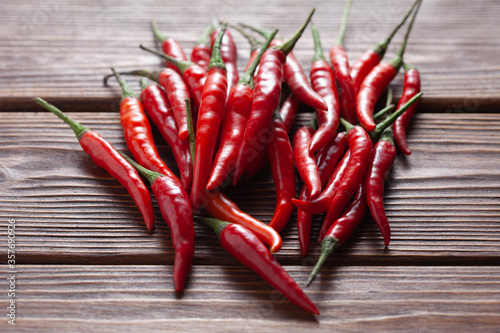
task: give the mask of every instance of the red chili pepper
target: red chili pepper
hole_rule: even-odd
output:
[[[226,31],[221,43],[220,50],[221,56],[226,68],[227,72],[227,82],[228,80],[227,89],[227,95],[230,91],[238,82],[239,78],[237,67],[237,52],[236,45],[229,30]],[[210,34],[212,49],[216,39],[217,33],[222,28],[218,27]]]
[[[367,203],[370,210],[371,214],[375,221],[384,238],[384,243],[386,247],[389,245],[391,232],[387,217],[385,213],[383,201],[384,185],[387,176],[396,158],[396,149],[392,140],[392,132],[390,126],[383,134],[380,140],[373,147],[372,152],[364,182],[364,186],[367,196]]]
[[[321,192],[321,183],[318,166],[316,164],[314,153],[309,150],[309,148],[314,131],[313,126],[303,126],[295,133],[293,144],[293,155],[296,166],[300,176],[308,189],[310,198],[316,198]]]
[[[254,98],[248,122],[241,145],[239,149],[238,156],[234,171],[232,175],[232,182],[235,186],[243,174],[248,164],[265,145],[265,137],[274,112],[278,106],[283,78],[283,68],[286,58],[305,29],[314,12],[314,8],[309,15],[306,21],[291,39],[279,46],[268,49],[264,54],[261,59],[254,91]]]
[[[378,99],[382,94],[396,75],[403,62],[403,56],[408,38],[421,3],[419,2],[408,27],[406,34],[399,50],[394,59],[389,63],[381,63],[374,68],[363,81],[359,90],[356,100],[356,114],[362,126],[368,131],[372,131],[375,129],[376,125],[373,119],[373,112],[375,104]]]
[[[305,310],[314,314],[319,315],[319,311],[309,298],[276,260],[269,251],[255,235],[243,226],[229,223],[215,219],[195,217],[195,221],[210,227],[214,230],[218,237],[222,247],[239,262],[256,273],[272,286],[279,291],[293,303]]]
[[[180,186],[176,180],[164,175],[149,170],[141,166],[126,156],[122,155],[128,162],[134,166],[136,170],[144,176],[151,184],[154,195],[158,203],[162,216],[169,227],[173,246],[176,253],[175,257],[173,275],[174,285],[176,292],[181,292],[184,288],[185,282],[191,268],[194,255],[195,245],[195,230],[194,230],[192,209],[190,203],[189,196],[182,186]]]
[[[363,185],[359,185],[358,191],[351,204],[346,209],[342,215],[332,223],[324,238],[321,243],[321,255],[318,261],[306,283],[308,287],[313,281],[319,272],[322,266],[331,253],[332,253],[340,246],[345,243],[362,220],[364,216],[366,208],[366,194]]]
[[[396,33],[404,24],[412,12],[414,8],[420,0],[415,0],[412,6],[405,16],[391,32],[388,37],[378,43],[373,49],[369,49],[358,58],[351,67],[350,73],[356,90],[357,92],[359,90],[362,83],[365,78],[371,71],[376,65],[378,65],[384,56],[385,53],[391,40]]]
[[[312,138],[309,149],[313,152],[317,151],[328,144],[335,137],[339,122],[340,110],[339,99],[333,71],[325,59],[320,40],[318,31],[315,25],[311,24],[311,28],[313,32],[313,36],[315,47],[315,53],[310,73],[311,83],[312,87],[324,100],[328,107],[327,111],[320,109],[316,109],[315,112],[319,127]]]
[[[65,115],[59,109],[39,97],[34,100],[40,105],[53,113],[61,119],[71,127],[78,139],[80,144],[85,152],[89,155],[97,166],[104,169],[114,178],[119,181],[121,185],[125,187],[141,212],[148,230],[152,230],[154,225],[154,210],[149,192],[136,170],[105,140],[97,133],[83,126],[74,120]]]
[[[254,86],[253,77],[262,55],[268,47],[270,42],[274,36],[274,33],[262,47],[252,64],[239,81],[237,85],[232,88],[226,102],[226,108],[222,122],[220,134],[221,140],[219,148],[213,164],[213,166],[209,180],[207,184],[207,191],[213,190],[221,185],[227,178],[233,170],[236,160],[239,146],[240,146],[251,109],[254,94],[253,91]]]
[[[292,198],[296,197],[296,186],[294,162],[294,157],[288,134],[279,114],[278,109],[271,122],[269,129],[271,140],[266,146],[271,167],[272,174],[276,190],[277,204],[272,219],[269,224],[269,226],[280,232],[287,224],[292,214],[293,210]]]
[[[188,140],[181,141],[178,135],[178,132],[172,109],[165,92],[156,84],[146,85],[142,79],[140,84],[144,87],[141,95],[141,99],[146,113],[156,126],[159,131],[172,150],[173,155],[179,169],[183,186],[186,190],[190,189],[192,181],[193,164],[189,152]]]
[[[158,29],[154,20],[152,20],[151,25],[153,32],[162,45],[162,49],[164,53],[180,61],[186,61],[187,59],[181,45],[174,39],[165,35]],[[175,66],[167,61],[167,67],[179,72],[179,69]]]
[[[406,140],[406,131],[410,123],[411,118],[415,112],[418,103],[416,102],[396,120],[393,126],[394,134],[394,140],[398,148],[406,155],[410,155],[411,151],[408,146]],[[404,64],[405,72],[403,93],[398,103],[397,109],[399,108],[411,98],[420,92],[420,76],[418,70],[412,66]]]
[[[202,102],[199,110],[196,134],[196,143],[191,200],[194,209],[200,208],[204,201],[206,186],[209,179],[212,166],[212,160],[214,152],[216,139],[217,138],[225,107],[227,87],[227,82],[226,71],[223,60],[221,59],[220,44],[227,26],[223,25],[218,34],[212,52],[212,57],[209,65],[209,69],[202,98]]]
[[[207,71],[211,56],[211,51],[210,36],[214,29],[214,25],[209,25],[205,30],[196,43],[192,50],[190,60]]]

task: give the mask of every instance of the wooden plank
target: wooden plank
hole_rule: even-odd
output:
[[[10,327],[5,320],[0,321],[0,329],[4,332],[79,332],[83,331],[102,332],[172,331],[181,332],[271,332],[281,331],[300,332],[313,330],[319,332],[341,331],[346,332],[446,332],[459,331],[494,332],[500,323],[500,267],[477,266],[473,267],[417,266],[385,267],[325,267],[323,274],[305,291],[322,312],[319,318],[309,315],[286,300],[252,272],[242,267],[214,266],[194,266],[188,286],[182,296],[176,295],[172,285],[172,266],[91,266],[18,265],[16,290],[17,319],[15,327]],[[300,284],[305,282],[311,267],[287,266],[289,273]]]
[[[151,233],[146,232],[139,212],[125,190],[104,171],[96,167],[82,150],[68,126],[48,112],[26,113],[3,113],[0,122],[0,220],[15,218],[19,245],[18,263],[53,263],[146,264],[172,264],[173,256],[169,233],[158,212],[156,230]],[[409,133],[409,144],[414,153],[409,157],[399,157],[387,183],[386,207],[393,234],[389,249],[384,249],[380,233],[368,216],[348,244],[339,250],[335,258],[344,264],[476,264],[498,264],[500,257],[500,171],[497,166],[500,143],[500,114],[418,114]],[[243,210],[268,223],[272,217],[275,201],[274,186],[268,169],[252,180],[224,190]],[[122,152],[126,150],[117,113],[73,113],[75,119],[96,130]],[[212,232],[204,227],[197,227],[197,246],[195,262],[199,264],[219,264],[236,265],[235,261],[222,250]],[[296,265],[317,260],[319,246],[313,240],[310,257],[301,259],[294,216],[283,233],[284,246],[277,256],[282,263]],[[168,164],[174,168],[173,158],[162,140],[158,140],[159,150]],[[310,114],[300,114],[296,128],[309,120]],[[321,219],[319,215],[312,233],[316,236]],[[0,235],[7,234],[3,228]]]
[[[103,88],[101,80],[111,66],[124,70],[142,67],[157,69],[162,61],[138,49],[140,42],[154,48],[155,44],[149,25],[150,18],[156,18],[161,28],[179,41],[188,53],[200,34],[214,16],[232,23],[243,21],[271,28],[279,28],[281,36],[290,37],[312,6],[318,7],[314,20],[321,32],[323,46],[327,49],[334,44],[344,5],[344,1],[317,1],[313,2],[290,0],[285,2],[278,0],[201,1],[187,0],[181,4],[171,1],[162,4],[152,0],[139,2],[130,0],[111,5],[96,1],[79,1],[49,0],[36,3],[24,0],[3,0],[0,18],[3,33],[0,37],[0,56],[2,60],[0,75],[0,110],[37,110],[30,98],[39,96],[54,100],[59,99],[58,104],[69,109],[76,108],[80,111],[109,111],[119,94],[116,85],[112,88]],[[423,3],[408,46],[406,60],[418,66],[422,73],[422,85],[426,95],[422,102],[427,111],[495,112],[500,100],[500,73],[497,58],[499,52],[500,36],[490,33],[497,30],[497,19],[500,15],[500,4],[494,0],[469,1],[442,0]],[[361,0],[353,3],[346,39],[346,47],[353,60],[389,33],[413,1]],[[307,31],[297,45],[294,53],[308,72],[313,54],[311,33]],[[246,42],[238,33],[233,33],[239,49],[239,70],[243,69],[248,58],[249,48]],[[401,32],[396,37],[387,54],[389,60],[403,37]],[[400,88],[402,81],[402,74],[394,82],[394,88]]]

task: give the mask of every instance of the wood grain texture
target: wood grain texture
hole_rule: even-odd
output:
[[[410,266],[392,267],[379,266],[367,267],[326,267],[316,281],[305,291],[321,310],[321,316],[315,317],[297,308],[250,271],[242,267],[216,266],[194,266],[188,288],[181,297],[175,294],[172,284],[172,268],[168,266],[108,266],[95,266],[19,265],[16,302],[19,314],[16,327],[8,327],[5,320],[0,321],[1,332],[135,332],[139,331],[154,332],[166,331],[185,332],[275,332],[287,327],[287,331],[342,332],[450,332],[455,331],[494,332],[500,322],[500,267],[450,267],[436,266],[414,267]],[[287,266],[288,273],[300,284],[304,283],[310,271],[310,267]],[[2,292],[1,299],[7,296]]]
[[[21,263],[173,264],[173,254],[168,228],[156,211],[156,230],[150,233],[146,231],[140,214],[127,192],[103,170],[97,168],[82,150],[69,127],[48,112],[24,113],[3,113],[0,122],[0,220],[16,218],[19,253],[17,260]],[[498,264],[500,259],[500,172],[498,166],[500,114],[432,114],[422,113],[417,115],[409,132],[409,144],[414,153],[408,157],[398,157],[387,184],[385,205],[392,230],[390,249],[384,249],[379,231],[368,215],[348,243],[337,252],[335,260],[347,265],[456,264]],[[267,223],[272,218],[275,202],[274,186],[269,170],[265,170],[252,180],[224,190],[244,211]],[[119,150],[127,152],[117,113],[73,113],[75,119],[96,130]],[[197,227],[197,246],[195,263],[237,265],[235,261],[221,249],[213,233],[205,227]],[[300,254],[294,215],[283,233],[284,245],[277,257],[282,263],[296,265],[315,261],[319,254],[319,246],[313,241],[310,255],[303,259]],[[175,170],[169,148],[156,135],[160,152],[167,163]],[[294,129],[310,120],[309,113],[299,115]],[[321,220],[319,215],[313,228],[313,235],[317,234]],[[2,228],[0,236],[6,234],[6,229]]]
[[[328,50],[336,38],[344,5],[343,1],[238,0],[234,1],[218,0],[197,1],[189,0],[183,2],[150,0],[138,2],[130,0],[111,3],[88,1],[44,0],[36,3],[25,0],[2,0],[0,47],[0,110],[37,110],[31,100],[35,95],[54,100],[67,109],[76,108],[80,111],[111,111],[110,106],[119,95],[117,87],[103,88],[101,80],[111,66],[122,70],[140,68],[159,68],[161,61],[137,48],[140,42],[153,47],[155,43],[149,25],[149,19],[155,18],[163,30],[179,41],[188,53],[196,40],[213,16],[234,23],[242,21],[270,28],[279,28],[281,36],[290,37],[312,6],[318,9],[313,19],[320,30],[324,48]],[[497,19],[500,15],[500,4],[495,0],[466,1],[443,0],[439,1],[424,1],[407,49],[406,61],[417,66],[422,71],[422,85],[426,95],[422,103],[427,111],[495,112],[500,100],[500,72],[497,57],[500,50],[500,36],[491,32],[497,30]],[[346,39],[346,45],[350,58],[354,59],[387,35],[403,15],[413,0],[360,0],[353,3]],[[296,46],[295,54],[308,72],[313,54],[313,43],[309,29]],[[238,33],[233,33],[239,49],[239,70],[244,69],[249,53],[249,46]],[[392,57],[402,38],[401,33],[396,36],[387,54],[387,60]],[[402,74],[393,83],[398,90],[402,84]]]

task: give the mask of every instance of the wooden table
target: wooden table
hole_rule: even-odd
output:
[[[491,332],[500,330],[500,105],[500,38],[497,32],[500,6],[496,0],[425,0],[407,48],[406,60],[421,69],[424,96],[407,138],[414,154],[408,157],[399,156],[387,184],[385,203],[394,236],[387,250],[374,223],[368,214],[350,241],[329,260],[316,281],[305,291],[321,310],[320,317],[308,315],[284,299],[266,283],[223,252],[211,230],[197,226],[197,247],[193,270],[185,293],[175,295],[172,284],[173,253],[168,229],[157,212],[157,230],[147,233],[139,212],[123,187],[92,163],[66,125],[31,101],[37,95],[67,111],[77,120],[99,132],[120,150],[126,151],[117,110],[119,90],[116,84],[105,88],[100,81],[112,65],[118,69],[159,68],[161,61],[137,48],[140,43],[156,46],[147,21],[155,17],[161,29],[178,39],[188,51],[214,15],[233,23],[241,21],[280,29],[280,34],[289,37],[312,5],[318,7],[314,18],[326,49],[333,44],[337,34],[344,1],[215,0],[211,1],[123,1],[113,4],[101,1],[44,0],[39,2],[3,0],[0,12],[0,67],[0,211],[2,248],[1,311],[0,332],[128,332],[147,331],[203,332],[350,331],[437,332],[450,331]],[[410,5],[411,1],[359,0],[353,3],[345,44],[352,60],[388,33]],[[226,192],[244,210],[267,223],[271,218],[275,200],[274,187],[268,168],[254,179]],[[294,215],[283,233],[284,247],[276,256],[299,284],[303,284],[319,254],[319,246],[314,241],[308,258],[300,256]],[[8,289],[7,240],[9,220],[15,220],[16,327],[7,324]],[[297,45],[295,54],[308,72],[313,51],[309,29]],[[239,49],[239,67],[243,70],[250,49],[242,37],[234,33]],[[170,150],[155,132],[161,156],[176,170]],[[295,130],[311,118],[306,109],[296,120]],[[386,56],[390,59],[403,35],[398,33]],[[397,96],[401,95],[402,74],[393,83]],[[318,231],[319,216],[313,234]]]

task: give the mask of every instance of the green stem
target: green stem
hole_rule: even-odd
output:
[[[401,115],[414,103],[423,95],[422,91],[414,96],[407,102],[396,111],[390,115],[383,121],[381,123],[377,124],[376,129],[372,132],[370,134],[375,141],[379,138],[382,133],[395,122],[397,118]]]
[[[317,262],[306,283],[306,286],[309,286],[313,281],[316,277],[325,261],[335,250],[339,245],[337,240],[331,237],[325,237],[323,241],[321,243],[321,253],[320,257]]]
[[[419,1],[408,27],[402,43],[395,57],[391,62],[394,68],[398,71],[401,66],[403,62],[403,57],[405,50],[406,45],[416,17],[419,10],[420,9],[421,1]]]
[[[315,11],[314,7],[310,12],[306,20],[305,21],[297,31],[291,38],[280,45],[275,47],[276,49],[280,50],[286,55],[288,55],[293,49],[296,43],[301,36],[311,19]]]
[[[384,108],[373,115],[373,119],[376,120],[382,117],[387,114],[395,108],[395,106],[394,104],[390,104],[385,107]]]
[[[339,119],[341,124],[343,125],[347,132],[349,132],[349,130],[350,130],[355,126],[343,118],[341,116]]]
[[[230,27],[238,31],[249,43],[251,48],[251,52],[255,51],[256,50],[261,49],[263,45],[262,41],[259,40],[253,36],[249,34],[244,30],[238,26],[234,25],[230,25]]]
[[[140,86],[142,91],[143,90],[149,86],[147,79],[145,77],[141,77],[140,82]]]
[[[144,50],[154,54],[166,60],[177,68],[182,74],[189,67],[194,65],[194,63],[189,61],[185,61],[179,60],[163,53],[146,47],[141,44],[140,48]]]
[[[191,110],[191,106],[189,98],[185,98],[186,111],[187,123],[188,131],[188,135],[190,150],[191,155],[194,165],[195,151],[195,137],[194,132],[192,115]]]
[[[311,27],[314,43],[314,56],[312,61],[313,63],[320,60],[325,60],[324,54],[318,30],[314,23],[311,20]]]
[[[212,48],[212,53],[208,68],[208,69],[213,68],[218,68],[225,69],[225,65],[221,55],[221,50],[220,50],[223,37],[227,28],[227,23],[225,23],[221,25]]]
[[[135,98],[135,95],[132,89],[125,80],[120,75],[114,68],[111,68],[112,71],[114,76],[115,76],[121,87],[122,91],[122,99],[129,97]]]
[[[250,25],[242,23],[238,23],[239,26],[249,29],[259,34],[265,38],[267,39],[270,35],[273,32],[271,31],[261,27]]]
[[[341,46],[343,46],[347,25],[349,13],[352,2],[351,0],[347,0],[344,10],[342,20],[336,45]]]
[[[404,24],[413,11],[415,7],[421,0],[415,0],[415,1],[409,10],[404,17],[398,24],[391,32],[388,37],[383,40],[377,44],[374,50],[379,56],[382,59],[384,55],[387,50],[389,44],[392,39],[397,32]]]
[[[386,104],[384,105],[388,106],[392,104],[393,94],[393,89],[389,87],[387,90],[387,93]]]
[[[59,109],[51,104],[50,104],[41,98],[38,97],[34,99],[37,103],[49,111],[53,113],[61,119],[67,124],[71,127],[78,139],[79,141],[85,132],[89,130],[89,129],[85,127],[76,121],[67,116]]]
[[[415,69],[417,68],[413,65],[405,63],[403,63],[404,70],[407,71],[411,69]]]
[[[165,176],[163,174],[155,172],[145,168],[126,155],[120,152],[120,155],[125,159],[142,175],[149,181],[152,186],[154,182],[157,178]]]
[[[388,127],[382,134],[379,140],[380,141],[387,141],[394,145],[394,143],[392,127]]]
[[[120,75],[130,75],[141,76],[149,79],[156,82],[157,83],[159,83],[159,77],[158,79],[159,73],[157,72],[153,72],[145,70],[131,70],[133,71],[119,72]],[[103,80],[104,85],[107,86],[107,82],[110,77],[115,77],[115,75],[113,74],[109,74],[104,77]]]
[[[315,132],[318,128],[318,125],[316,115],[316,113],[313,113],[313,114],[310,121],[309,121],[307,126],[312,127]]]
[[[238,83],[246,85],[253,89],[254,85],[253,81],[254,79],[254,75],[255,71],[259,64],[262,56],[269,46],[274,37],[278,31],[279,30],[274,30],[272,34],[268,37],[266,41],[261,47],[259,52],[252,62],[248,68],[241,77]]]
[[[203,45],[210,46],[210,36],[213,31],[215,28],[211,23],[204,31],[197,41],[196,44],[197,45]]]
[[[194,218],[194,222],[207,226],[212,228],[218,237],[219,237],[220,233],[231,223],[214,218],[197,216],[195,214]]]
[[[159,41],[163,43],[168,37],[164,33],[159,30],[157,26],[155,21],[153,20],[151,20],[151,26],[154,34]]]

